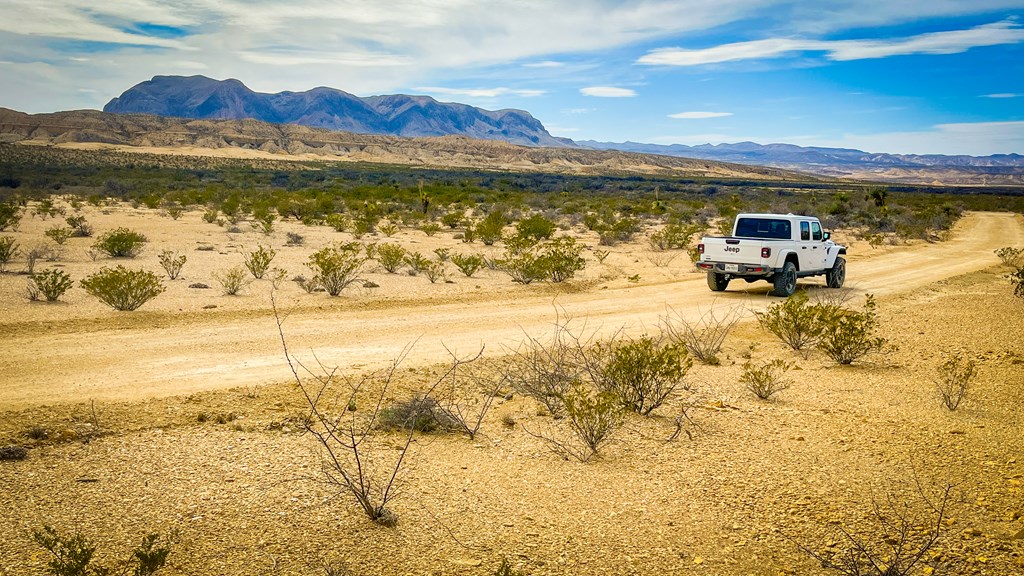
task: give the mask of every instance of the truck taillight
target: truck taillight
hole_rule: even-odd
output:
[[[703,243],[699,243],[697,248],[699,254],[703,254],[705,250],[705,246]]]
[[[770,258],[771,254],[771,248],[769,247],[763,247],[761,250],[761,258],[765,259]]]

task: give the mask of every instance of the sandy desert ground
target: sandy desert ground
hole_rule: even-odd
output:
[[[563,460],[529,432],[559,426],[520,396],[498,399],[475,440],[453,435],[416,437],[395,509],[401,520],[395,529],[369,523],[347,499],[321,483],[312,439],[300,431],[304,404],[289,376],[271,307],[271,281],[255,281],[239,296],[222,296],[212,274],[242,262],[241,251],[266,243],[278,250],[273,264],[297,275],[311,251],[349,235],[282,221],[270,237],[247,228],[232,234],[189,211],[177,221],[153,211],[121,205],[82,211],[99,232],[122,225],[144,232],[152,240],[139,258],[125,263],[159,272],[157,253],[174,249],[189,257],[181,276],[136,313],[113,312],[76,286],[58,303],[27,302],[24,275],[0,274],[0,443],[31,446],[28,460],[0,463],[0,575],[43,574],[46,558],[30,534],[45,522],[100,543],[103,560],[123,555],[146,531],[178,531],[167,574],[324,574],[318,560],[343,561],[352,574],[492,574],[503,556],[524,574],[826,574],[796,544],[826,549],[839,544],[829,532],[837,526],[869,526],[871,504],[895,493],[920,506],[917,484],[929,496],[955,484],[936,563],[952,574],[1024,574],[1024,442],[1020,434],[1024,393],[1024,305],[1014,297],[993,249],[1024,244],[1024,218],[1012,214],[968,213],[945,242],[873,248],[853,241],[847,282],[857,302],[865,292],[878,296],[882,334],[900,348],[842,368],[817,352],[804,359],[759,328],[752,314],[777,300],[766,296],[767,284],[733,284],[725,294],[712,294],[683,253],[670,261],[641,242],[615,246],[602,264],[588,251],[588,269],[566,285],[515,285],[501,272],[486,270],[468,279],[451,267],[447,283],[369,268],[364,276],[378,287],[352,289],[336,299],[284,282],[275,293],[289,346],[298,358],[358,374],[386,365],[412,343],[389,399],[404,398],[429,383],[450,351],[499,359],[528,335],[542,336],[567,315],[595,334],[652,332],[669,311],[693,321],[710,310],[741,312],[746,318],[726,340],[722,366],[695,365],[689,376],[695,391],[681,394],[650,418],[632,417],[601,458],[586,464]],[[932,378],[944,355],[955,351],[975,360],[980,368],[972,398],[956,413],[941,407]],[[758,401],[737,380],[747,358],[794,361],[793,385],[773,402]],[[499,249],[461,243],[444,230],[433,237],[405,229],[392,238],[364,237],[363,241],[394,242],[429,256],[435,248],[498,254]],[[70,239],[57,263],[77,280],[111,262],[87,255],[92,239]],[[27,217],[13,235],[24,247],[39,242],[52,222]],[[669,442],[681,402],[693,401],[687,433]],[[284,244],[289,230],[306,236],[303,247]],[[827,291],[821,278],[800,282],[812,293]],[[34,427],[48,431],[47,440],[28,440],[24,434]],[[402,438],[385,436],[392,452]]]

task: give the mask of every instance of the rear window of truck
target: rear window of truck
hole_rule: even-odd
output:
[[[736,237],[767,239],[792,239],[791,222],[787,220],[755,218],[740,218],[737,223],[735,234]]]

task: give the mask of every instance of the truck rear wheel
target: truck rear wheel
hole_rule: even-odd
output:
[[[781,271],[774,274],[773,281],[774,286],[773,295],[781,297],[787,297],[791,295],[795,292],[797,280],[797,272],[796,267],[791,261],[786,261]]]
[[[708,271],[707,276],[707,281],[709,288],[713,291],[718,292],[726,290],[726,289],[730,281],[729,276]]]
[[[828,288],[840,288],[843,286],[845,279],[845,270],[846,266],[845,259],[841,257],[837,257],[833,267],[826,271],[826,280]]]

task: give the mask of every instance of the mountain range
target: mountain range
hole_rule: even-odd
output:
[[[457,103],[442,103],[428,96],[384,95],[361,98],[335,88],[319,87],[303,92],[262,93],[253,91],[236,79],[219,81],[199,75],[187,77],[177,76],[158,76],[136,85],[110,101],[102,111],[114,113],[137,113],[196,119],[237,119],[250,118],[272,123],[292,124],[365,134],[383,134],[406,137],[422,137],[460,135],[476,139],[497,140],[528,146],[557,147],[574,146],[571,140],[555,138],[529,112],[513,109],[491,111]]]

